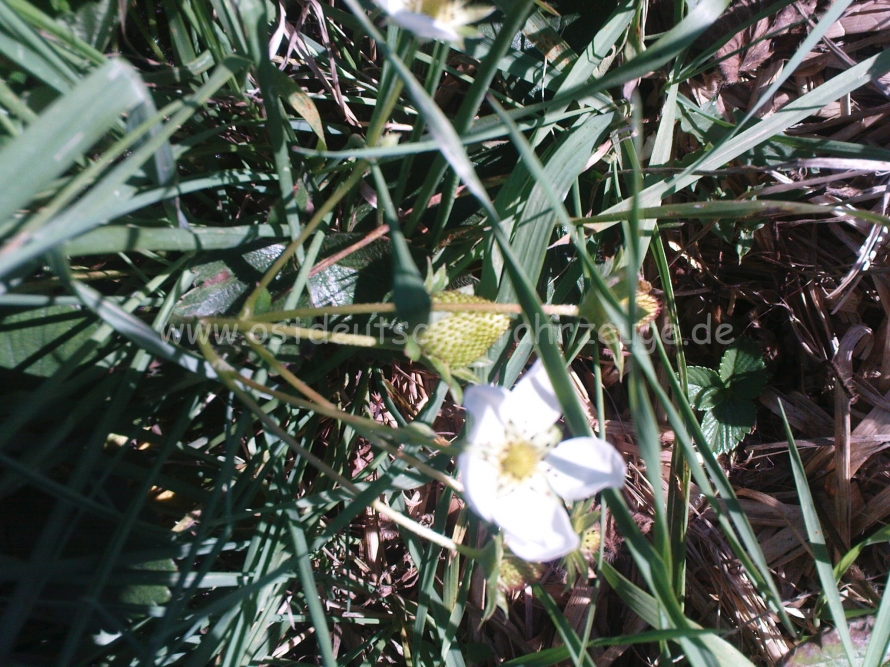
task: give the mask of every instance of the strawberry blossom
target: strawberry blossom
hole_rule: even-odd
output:
[[[561,430],[556,426],[561,410],[552,385],[542,363],[537,361],[512,391],[493,385],[471,386],[465,390],[464,405],[468,412],[467,449],[459,456],[458,465],[468,504],[481,517],[498,525],[504,533],[507,545],[515,555],[527,561],[544,562],[565,556],[577,549],[581,543],[563,503],[587,498],[606,488],[623,486],[626,470],[623,458],[611,444],[597,437],[578,437],[561,441]]]
[[[418,38],[444,41],[462,44],[463,38],[477,34],[473,29],[467,28],[470,24],[480,20],[492,12],[493,7],[467,7],[463,0],[375,0],[376,4],[388,15],[391,21],[415,34]]]

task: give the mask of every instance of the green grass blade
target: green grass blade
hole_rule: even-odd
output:
[[[82,198],[64,212],[36,229],[26,229],[9,241],[0,251],[0,278],[29,261],[58,246],[65,241],[105,222],[116,214],[120,205],[119,199],[130,193],[135,193],[135,188],[125,184],[131,178],[204,102],[226,82],[232,74],[243,66],[244,60],[237,58],[230,58],[219,66],[200,89],[179,112],[137,150],[115,168]],[[12,162],[26,171],[21,161],[25,156],[17,154],[18,159]]]
[[[439,144],[440,151],[470,191],[482,205],[493,221],[498,221],[498,216],[484,187],[473,167],[455,129],[436,103],[401,60],[390,50],[382,36],[369,19],[357,0],[344,0],[351,11],[361,23],[368,35],[377,42],[377,47],[390,62],[426,120],[430,133]]]
[[[569,624],[550,594],[541,585],[536,583],[532,587],[535,597],[541,604],[555,626],[569,653],[571,660],[575,666],[583,665],[595,667],[594,663],[578,635]]]
[[[58,100],[25,131],[0,151],[0,180],[4,185],[0,200],[0,230],[5,226],[7,218],[25,205],[63,173],[118,121],[124,112],[144,102],[148,97],[148,92],[135,70],[122,60],[112,60],[95,72]],[[83,122],[84,116],[90,119],[88,123]]]
[[[217,378],[216,372],[209,363],[167,342],[154,330],[139,319],[123,310],[119,305],[108,299],[92,288],[78,281],[71,281],[70,285],[75,294],[80,298],[82,303],[116,331],[150,353],[179,365],[189,371],[210,379]]]
[[[556,105],[569,103],[622,84],[645,75],[669,62],[680,54],[706,30],[711,26],[729,5],[729,0],[706,0],[697,3],[683,20],[664,34],[641,54],[592,82],[588,82],[554,96],[552,100],[528,106],[513,113],[514,119],[538,112]]]
[[[74,71],[53,48],[49,41],[43,39],[4,2],[0,6],[0,36],[4,37],[0,43],[0,52],[5,52],[10,61],[30,72],[62,94],[67,92],[78,78]]]
[[[48,16],[26,0],[5,0],[6,4],[33,26],[43,33],[51,35],[69,47],[73,52],[77,53],[94,64],[99,66],[107,60],[103,54],[73,34],[68,26]]]
[[[882,598],[871,634],[867,650],[860,667],[880,667],[884,662],[888,647],[890,643],[890,601],[890,596],[882,596]],[[890,579],[885,586],[890,585]]]
[[[775,136],[811,115],[814,111],[837,99],[878,78],[890,70],[890,52],[885,51],[861,62],[783,107],[774,114],[734,137],[732,141],[706,152],[682,173],[659,182],[648,187],[639,194],[644,202],[650,202],[654,198],[662,199],[694,183],[702,177],[694,172],[716,169]],[[625,200],[605,210],[606,214],[628,210],[631,204],[630,200]]]
[[[805,58],[818,43],[829,28],[838,22],[853,0],[835,0],[827,11],[821,16],[817,25],[811,30],[792,56],[784,65],[783,70],[772,83],[767,90],[763,91],[755,104],[751,106],[743,119],[738,123],[738,127],[744,127],[755,115],[773,96],[795,71]]]
[[[797,448],[781,402],[779,405],[789,447],[789,453],[795,484],[800,500],[802,513],[808,537],[815,560],[815,566],[826,597],[830,614],[840,637],[847,657],[851,665],[855,665],[855,653],[836,581],[813,498],[809,488],[805,469]],[[885,618],[881,620],[886,625],[890,620],[886,616],[890,613],[885,610]],[[890,628],[882,628],[882,632],[887,632]]]
[[[674,373],[667,373],[667,379],[679,406],[679,412],[662,387],[650,359],[646,353],[635,357],[675,431],[677,439],[684,451],[692,476],[717,513],[718,520],[732,548],[759,590],[769,601],[789,632],[795,633],[795,628],[782,604],[782,599],[762,551],[759,541],[747,516],[742,509],[732,486],[707,443],[688,401],[685,392]],[[668,370],[671,366],[660,337],[654,336],[660,359]],[[703,461],[703,465],[698,462],[699,454]]]
[[[454,121],[454,129],[460,136],[470,128],[491,83],[498,72],[501,60],[511,47],[514,36],[524,23],[532,4],[532,0],[518,0],[506,4],[512,4],[505,16],[505,20],[489,52],[482,61],[478,70]],[[406,224],[406,233],[411,236],[415,229],[445,171],[446,161],[438,155],[419,192],[412,215]],[[437,216],[436,229],[441,230],[450,212],[457,183],[456,179],[451,179],[446,183],[443,193],[440,212]]]
[[[399,317],[406,321],[411,332],[419,324],[426,324],[429,319],[431,302],[419,270],[411,254],[410,249],[402,232],[397,212],[390,197],[387,183],[379,166],[372,165],[371,169],[374,179],[378,198],[386,221],[389,226],[393,261],[393,298]]]
[[[518,148],[523,165],[533,186],[527,197],[523,197],[522,212],[513,224],[514,231],[511,242],[522,270],[531,283],[535,284],[543,266],[545,254],[556,222],[569,223],[563,201],[575,180],[586,164],[596,143],[614,120],[614,114],[602,114],[580,121],[559,140],[546,156],[544,165],[538,160],[528,143],[513,123],[508,125],[514,145]],[[508,281],[502,281],[498,293],[498,302],[512,302],[515,297],[515,289]],[[510,120],[501,111],[500,116],[505,125]]]
[[[334,667],[338,664],[331,645],[331,638],[324,609],[319,598],[316,593],[317,590],[313,568],[305,534],[301,527],[300,517],[295,510],[289,510],[287,514],[288,520],[288,526],[294,546],[298,572],[304,595],[304,599],[310,614],[315,630],[322,663],[327,667]]]
[[[645,217],[668,219],[683,219],[690,218],[706,220],[787,215],[825,215],[862,217],[875,224],[890,226],[890,218],[870,211],[862,211],[846,206],[813,204],[802,202],[763,199],[742,201],[732,200],[716,200],[645,207],[639,209],[640,216]],[[614,211],[575,220],[575,224],[584,224],[596,231],[601,231],[608,226],[602,223],[614,223],[623,221],[627,217],[627,213]],[[863,161],[862,166],[869,165],[876,170],[885,167],[883,162]]]
[[[263,239],[282,242],[290,240],[289,231],[281,225],[260,224],[225,227],[197,227],[193,225],[190,229],[145,227],[117,225],[111,225],[95,229],[67,242],[64,246],[64,253],[69,256],[85,256],[111,254],[116,252],[145,250],[158,251],[186,252],[219,250],[235,248]]]

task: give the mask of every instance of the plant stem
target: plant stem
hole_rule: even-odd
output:
[[[386,313],[396,312],[394,303],[377,303],[355,304],[314,308],[304,308],[282,311],[269,312],[259,315],[251,315],[249,322],[258,323],[279,321],[298,318],[304,318],[328,315],[348,315]],[[502,303],[438,303],[434,301],[430,310],[441,312],[477,312],[511,314],[519,314],[523,312],[520,304]],[[544,312],[549,315],[575,317],[579,316],[578,306],[572,305],[543,305]],[[239,320],[213,318],[207,321],[232,324],[239,322]]]

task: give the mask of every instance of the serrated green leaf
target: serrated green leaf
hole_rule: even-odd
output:
[[[173,321],[180,321],[198,317],[232,314],[237,310],[241,299],[245,297],[249,286],[256,284],[282,251],[284,246],[279,243],[246,252],[233,252],[223,253],[219,259],[197,265],[191,269],[196,274],[195,287],[183,296],[176,305],[173,312]]]
[[[317,307],[346,305],[358,302],[379,302],[392,288],[392,259],[390,243],[380,239],[350,254],[331,266],[310,278],[307,287],[312,304]],[[323,259],[343,249],[362,238],[361,234],[344,233],[328,235],[325,239],[319,257]]]
[[[740,337],[726,350],[720,362],[719,373],[721,379],[727,386],[733,397],[752,400],[758,397],[764,389],[767,377],[766,367],[764,362],[759,344],[755,341],[745,337]]]
[[[724,454],[732,451],[751,430],[756,420],[756,409],[754,404],[750,401],[731,396],[706,412],[702,422],[702,430],[714,452],[718,454]]]
[[[216,254],[216,259],[191,267],[196,276],[195,287],[183,296],[176,305],[171,319],[175,322],[194,318],[237,313],[249,289],[257,283],[283,250],[283,244],[273,244],[248,251],[233,251]],[[389,245],[383,240],[378,240],[352,253],[311,277],[306,285],[310,300],[303,305],[324,306],[339,306],[351,304],[357,301],[379,301],[390,288]],[[322,244],[319,259],[329,257],[361,239],[361,234],[345,233],[328,235]],[[280,295],[292,287],[295,270],[292,266],[282,272],[270,286],[270,305],[279,306]]]
[[[722,387],[709,386],[703,388],[697,395],[693,405],[694,408],[700,410],[710,410],[712,409],[727,399],[727,395],[726,390]]]
[[[687,367],[688,396],[690,404],[696,409],[705,410],[713,408],[723,397],[721,393],[724,389],[724,385],[717,372],[708,367]]]

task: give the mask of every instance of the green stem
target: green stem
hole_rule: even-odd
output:
[[[403,86],[401,79],[396,78],[391,89],[383,104],[378,106],[379,112],[376,116],[366,135],[366,143],[368,147],[373,147],[377,145],[381,137],[387,121],[395,107],[402,90]]]
[[[385,451],[392,456],[402,460],[428,477],[437,481],[459,493],[464,493],[464,487],[459,481],[444,473],[429,466],[415,457],[395,447],[384,441],[373,443]]]
[[[296,389],[309,399],[329,409],[337,409],[334,405],[287,369],[284,365],[280,363],[272,353],[255,340],[253,336],[249,335],[245,338],[255,353],[263,359],[279,376],[283,378]]]
[[[329,315],[349,315],[391,313],[396,311],[395,303],[381,303],[354,304],[313,308],[303,308],[252,315],[247,320],[243,317],[238,319],[208,318],[202,321],[221,324],[239,324],[264,323]],[[442,312],[477,312],[507,314],[522,314],[522,309],[519,304],[501,303],[438,303],[434,301],[430,310]],[[578,317],[580,313],[576,305],[560,305],[544,304],[543,309],[546,314],[559,316]]]

